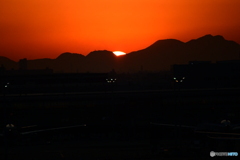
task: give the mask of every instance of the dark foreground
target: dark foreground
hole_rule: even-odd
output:
[[[239,89],[215,90],[196,90],[140,91],[136,91],[93,93],[79,93],[51,94],[8,95],[1,97],[1,110],[2,116],[1,125],[3,126],[7,123],[13,123],[18,127],[30,125],[37,125],[36,129],[40,129],[63,126],[82,124],[86,124],[86,127],[54,131],[43,133],[24,136],[15,136],[6,142],[4,138],[1,141],[0,159],[24,159],[28,160],[53,159],[100,159],[98,160],[107,159],[142,159],[195,158],[203,159],[210,158],[210,151],[236,151],[240,154],[240,148],[239,141],[233,140],[224,141],[220,140],[212,140],[200,135],[196,135],[192,130],[180,130],[173,127],[165,127],[153,126],[151,122],[158,123],[179,124],[184,125],[195,126],[202,123],[219,123],[224,119],[230,119],[232,123],[237,124],[240,122],[240,112]],[[18,130],[23,133],[26,130]]]
[[[81,137],[81,138],[72,135],[64,134],[45,137],[44,138],[40,136],[36,138],[27,138],[21,141],[21,143],[12,143],[7,146],[2,146],[1,149],[0,158],[3,159],[15,160],[15,159],[38,160],[44,159],[48,160],[52,159],[63,160],[69,159],[70,160],[78,159],[83,160],[117,160],[134,159],[138,160],[143,159],[148,159],[152,160],[157,159],[169,159],[173,158],[188,159],[204,159],[209,158],[210,148],[197,147],[192,143],[192,139],[185,138],[180,144],[176,147],[175,139],[168,137],[157,138],[157,140],[153,142],[147,137],[143,137],[142,133],[139,132],[134,134],[136,135],[130,138],[128,137],[123,137],[117,133],[109,133],[109,135],[97,134],[91,135],[91,137],[85,138]]]

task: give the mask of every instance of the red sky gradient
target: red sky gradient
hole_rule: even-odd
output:
[[[138,0],[32,0],[1,0],[0,5],[0,55],[5,56],[13,60],[17,61],[22,58],[34,59],[43,58],[55,58],[63,52],[72,52],[87,55],[90,51],[98,50],[123,51],[127,53],[145,48],[158,40],[171,38],[178,39],[185,42],[208,34],[217,35],[223,35],[226,39],[235,41],[240,43],[240,0]]]

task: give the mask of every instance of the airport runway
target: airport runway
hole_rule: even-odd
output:
[[[196,125],[203,122],[214,122],[218,123],[225,118],[230,118],[232,123],[240,123],[240,89],[234,89],[226,88],[217,90],[213,89],[203,89],[159,90],[147,90],[95,92],[81,92],[53,93],[15,94],[2,95],[0,98],[1,104],[1,113],[14,114],[12,121],[20,125],[33,125],[37,124],[43,128],[46,127],[85,123],[94,126],[113,125],[128,128],[135,126],[146,127],[150,122],[171,123],[177,122],[181,124],[190,125]],[[87,148],[86,142],[83,146],[74,144],[65,144],[55,151],[56,144],[36,145],[31,147],[25,146],[22,151],[19,146],[12,148],[11,152],[12,160],[16,157],[29,157],[36,159],[42,157],[37,155],[44,155],[50,159],[75,159],[70,155],[76,155],[80,159],[88,159],[90,154],[92,159],[109,159],[125,159],[119,155],[125,155],[133,159],[145,159],[147,157],[154,159],[148,140],[142,144],[133,145],[127,142],[123,145],[117,144],[120,142],[115,142],[112,145],[101,142],[93,147]],[[163,144],[157,148],[165,147]],[[47,148],[51,152],[45,152]],[[164,155],[170,152],[166,153],[163,148]],[[140,143],[139,140],[133,143]],[[0,156],[4,156],[3,151]],[[93,156],[98,154],[98,158]],[[1,125],[4,122],[2,118]],[[192,150],[192,154],[196,153]]]

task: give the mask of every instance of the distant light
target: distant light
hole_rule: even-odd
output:
[[[9,86],[5,85],[5,89],[6,88]]]
[[[178,82],[178,80],[175,81]]]
[[[174,77],[174,80],[176,80],[176,77]]]
[[[222,120],[221,123],[222,124],[226,126],[230,125],[232,123],[228,120]]]
[[[182,78],[185,79],[185,77]]]
[[[16,127],[12,124],[7,124],[6,127],[9,128],[13,128]]]
[[[183,82],[183,80],[180,80],[180,82]]]

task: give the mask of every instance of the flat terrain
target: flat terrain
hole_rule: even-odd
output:
[[[209,140],[205,138],[206,146],[198,146],[194,145],[195,136],[191,131],[183,132],[178,132],[174,128],[158,127],[152,127],[150,122],[158,123],[179,124],[193,126],[203,123],[220,123],[221,120],[228,119],[234,124],[240,123],[240,89],[220,89],[222,90],[208,89],[183,90],[178,90],[146,90],[124,91],[96,92],[53,93],[35,94],[25,94],[21,95],[10,94],[1,96],[1,111],[2,115],[1,124],[3,126],[7,123],[13,123],[19,128],[23,126],[33,125],[37,125],[35,129],[40,129],[73,125],[86,124],[86,128],[80,128],[60,131],[21,137],[8,144],[7,151],[5,151],[7,145],[1,145],[1,149],[0,158],[5,157],[5,153],[8,153],[8,159],[16,159],[16,157],[22,157],[26,159],[124,159],[158,159],[162,157],[172,157],[176,156],[189,157],[209,157],[210,149],[225,150],[227,145],[240,152],[239,144],[235,141],[223,142],[219,142],[213,147],[208,144]],[[20,133],[27,130],[19,129]]]

